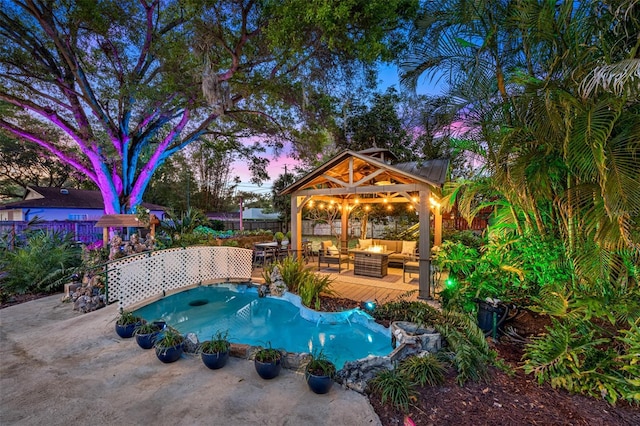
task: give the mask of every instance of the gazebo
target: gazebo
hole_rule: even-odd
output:
[[[432,207],[434,212],[434,245],[441,244],[442,218],[438,199],[447,176],[449,163],[449,159],[439,159],[393,164],[395,156],[386,149],[374,148],[358,152],[347,150],[335,156],[324,164],[282,190],[280,195],[291,195],[291,221],[292,249],[301,254],[302,246],[302,211],[304,206],[311,201],[337,204],[341,210],[341,248],[346,251],[348,240],[348,223],[349,213],[355,205],[369,203],[411,203],[419,217],[419,297],[425,299],[431,298],[430,267],[431,250],[430,243],[430,212]]]

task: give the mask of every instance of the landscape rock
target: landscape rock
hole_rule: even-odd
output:
[[[183,347],[184,352],[189,353],[196,353],[198,349],[199,345],[199,340],[196,334],[191,332],[185,335],[185,339]]]
[[[365,393],[368,382],[376,376],[381,370],[391,370],[395,367],[390,357],[369,357],[345,363],[342,369],[337,372],[336,377],[336,381],[345,387],[356,391],[360,393]]]

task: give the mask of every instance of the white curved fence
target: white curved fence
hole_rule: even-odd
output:
[[[196,246],[141,253],[111,262],[107,266],[106,277],[107,303],[118,301],[121,309],[154,296],[164,295],[169,291],[198,284],[205,284],[217,282],[247,282],[251,280],[252,262],[252,250],[233,247]]]

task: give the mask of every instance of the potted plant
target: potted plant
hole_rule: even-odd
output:
[[[159,335],[154,344],[156,355],[161,362],[165,363],[169,363],[177,361],[181,357],[183,350],[184,336],[179,331],[172,327],[166,326],[164,330]]]
[[[282,354],[279,350],[272,348],[270,344],[268,348],[260,348],[255,354],[254,364],[256,370],[260,377],[267,380],[275,378],[280,373],[281,369]]]
[[[213,369],[218,369],[223,367],[227,362],[229,358],[230,346],[228,339],[228,331],[223,333],[219,331],[212,338],[212,339],[201,343],[200,348],[201,358],[206,367]]]
[[[311,359],[305,368],[305,378],[310,389],[317,394],[324,394],[328,393],[332,386],[336,370],[335,364],[328,359],[322,352],[316,355],[311,355]]]
[[[118,335],[123,338],[131,338],[133,335],[136,327],[143,324],[144,320],[140,317],[136,316],[130,311],[121,310],[115,324],[115,330]]]
[[[284,239],[285,235],[281,232],[279,231],[274,234],[274,238],[278,245],[280,245]]]
[[[135,327],[134,335],[139,346],[143,349],[149,349],[153,348],[156,339],[159,333],[163,329],[159,322],[146,322]]]

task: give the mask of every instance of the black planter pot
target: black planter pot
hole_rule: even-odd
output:
[[[158,347],[155,348],[156,355],[159,360],[164,363],[171,363],[177,361],[181,356],[183,352],[183,346],[181,343],[180,345],[168,348]]]
[[[149,349],[153,348],[156,339],[159,333],[160,332],[152,332],[154,333],[144,334],[137,334],[135,335],[136,341],[141,348],[144,349]]]
[[[201,358],[205,366],[211,369],[219,369],[223,367],[227,362],[229,358],[229,350],[224,352],[214,353],[207,353],[201,352]]]
[[[478,306],[477,319],[478,325],[485,333],[492,332],[496,333],[503,321],[506,313],[506,307],[503,305],[499,305],[495,306],[484,301],[478,301]]]
[[[272,379],[278,376],[281,370],[281,360],[279,359],[274,362],[263,362],[256,360],[254,362],[255,368],[260,377],[266,380]]]
[[[118,335],[122,338],[129,338],[133,337],[135,329],[138,326],[142,324],[140,322],[132,324],[122,325],[121,325],[117,323],[115,325],[115,330]]]
[[[305,374],[306,380],[309,387],[314,393],[319,394],[325,394],[329,392],[333,384],[333,380],[332,377],[324,375],[318,376],[306,371]]]

